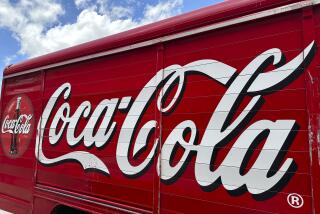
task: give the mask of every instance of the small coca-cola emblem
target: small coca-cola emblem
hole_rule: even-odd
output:
[[[33,107],[31,102],[29,98],[25,95],[19,95],[14,97],[13,97],[7,105],[3,112],[3,115],[1,127],[1,139],[2,145],[4,152],[8,157],[15,158],[19,157],[24,154],[28,147],[31,138],[33,133],[34,124]]]

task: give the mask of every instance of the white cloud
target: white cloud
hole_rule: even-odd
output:
[[[181,7],[183,3],[183,0],[174,0],[170,1],[166,1],[160,2],[156,5],[147,5],[144,12],[146,22],[152,22],[163,19],[167,18],[176,14],[182,13],[181,12]]]
[[[85,5],[86,5],[87,1],[88,0],[74,0],[74,2],[77,7],[81,7]]]
[[[82,9],[88,7],[91,2],[91,0],[74,0],[74,2],[77,7],[77,8]]]
[[[13,60],[18,56],[15,55],[11,55],[13,56],[8,56],[4,58],[3,62],[5,66],[6,66],[10,65]]]
[[[120,6],[115,6],[114,8],[113,6],[110,12],[110,15],[112,19],[120,19],[129,18],[133,16],[133,8]]]
[[[33,51],[27,54],[33,54],[37,55],[42,53],[40,52],[49,52],[71,46],[77,44],[103,37],[104,36],[116,33],[137,26],[137,25],[134,21],[130,19],[120,20],[111,21],[107,15],[99,15],[94,9],[90,8],[88,9],[84,9],[79,15],[76,23],[56,26],[43,33],[36,33],[41,36],[37,38],[37,42],[38,48],[40,47],[39,51]],[[29,42],[25,43],[30,46],[29,50],[34,50],[34,49]],[[26,41],[29,41],[29,38],[26,38]]]
[[[63,24],[59,23],[60,16],[64,14],[63,6],[54,0],[36,0],[30,1],[26,0],[22,0],[15,4],[11,3],[7,0],[0,0],[0,27],[4,27],[13,32],[15,38],[20,42],[20,47],[19,54],[23,54],[32,57],[55,51],[78,44],[96,39],[130,29],[142,25],[159,20],[164,19],[177,14],[181,12],[183,0],[164,0],[155,5],[145,5],[143,12],[143,17],[139,18],[133,17],[134,9],[130,5],[126,6],[113,4],[105,0],[74,0],[75,5],[81,10],[75,23]]]
[[[17,4],[11,3],[7,0],[0,0],[0,26],[8,28],[14,32],[18,31],[22,28],[27,24],[31,23],[43,26],[47,25],[47,24],[56,22],[58,20],[58,16],[63,14],[64,12],[61,5],[52,0],[42,1],[44,0],[31,0],[33,1],[25,0],[20,0]]]
[[[20,54],[26,54],[30,56],[35,56],[35,55],[44,53],[49,49],[40,50],[41,46],[38,46],[37,42],[41,39],[43,32],[52,25],[58,22],[58,19],[60,15],[64,14],[64,11],[61,5],[52,0],[42,1],[44,0],[21,0],[17,3],[11,3],[7,0],[0,0],[0,27],[5,28],[12,32],[14,37],[19,41],[21,47],[19,51]]]

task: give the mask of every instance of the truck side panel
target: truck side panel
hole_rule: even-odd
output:
[[[197,213],[227,212],[248,213],[317,213],[319,205],[319,157],[318,152],[319,130],[319,55],[316,51],[320,34],[320,9],[315,6],[206,32],[132,50],[53,68],[4,80],[1,107],[2,130],[1,141],[3,151],[0,156],[0,207],[15,213],[48,213],[61,204],[87,211],[106,213]],[[14,126],[22,115],[25,126]]]
[[[275,121],[279,120],[294,119],[297,125],[293,131],[292,143],[278,150],[270,150],[270,155],[274,152],[284,153],[282,158],[277,160],[278,167],[282,165],[287,158],[293,158],[298,168],[291,168],[288,172],[288,180],[284,180],[278,188],[269,190],[258,198],[251,197],[246,190],[239,193],[235,191],[227,191],[220,184],[207,192],[200,188],[195,177],[195,163],[199,154],[194,154],[188,161],[187,166],[180,178],[175,180],[173,184],[161,184],[161,209],[165,212],[174,212],[191,213],[199,211],[209,213],[215,210],[230,212],[251,213],[277,212],[284,213],[312,213],[312,195],[310,177],[310,159],[308,122],[308,114],[306,104],[306,87],[304,74],[300,73],[297,77],[291,79],[284,85],[276,89],[267,90],[263,92],[263,102],[259,108],[253,110],[254,117],[243,126],[238,127],[239,131],[237,135],[219,148],[211,167],[216,169],[224,165],[223,161],[230,150],[244,130],[254,123],[263,120]],[[242,70],[256,57],[271,48],[279,48],[285,56],[287,62],[293,59],[306,47],[303,46],[302,11],[297,11],[286,14],[226,28],[203,34],[166,43],[165,52],[164,67],[173,64],[185,65],[190,62],[202,59],[214,59],[232,66],[237,69],[237,74],[241,75]],[[187,118],[195,123],[198,131],[198,144],[202,144],[201,139],[208,128],[208,123],[213,113],[223,96],[231,97],[235,94],[226,94],[227,87],[220,84],[205,76],[192,74],[186,77],[186,84],[182,99],[174,113],[163,116],[163,126],[162,139],[166,139],[177,124]],[[255,147],[249,147],[251,154],[244,171],[248,172],[256,161],[266,140],[267,136],[263,136]],[[303,196],[304,206],[296,210],[287,203],[287,196],[292,193],[297,193]],[[240,113],[252,98],[251,94],[245,94],[235,111],[235,115],[231,121],[235,120]],[[178,163],[184,151],[180,149],[173,163]],[[234,154],[242,153],[243,148],[233,148]],[[224,185],[235,185],[236,181],[227,181]],[[262,72],[274,69],[271,65],[261,71]],[[255,171],[266,171],[266,168],[256,168]],[[222,110],[220,114],[228,114],[228,110]],[[275,132],[283,133],[288,131],[282,129]],[[183,206],[183,204],[192,204],[192,206]],[[232,164],[224,167],[233,168]],[[169,173],[164,170],[162,174]],[[279,168],[275,168],[274,174]]]
[[[115,122],[116,126],[109,139],[105,144],[98,149],[95,145],[87,146],[83,145],[86,139],[79,140],[74,146],[70,147],[67,143],[66,135],[63,135],[61,139],[53,146],[49,145],[50,129],[56,129],[56,127],[47,126],[43,138],[43,152],[49,158],[54,158],[75,150],[82,151],[89,151],[94,154],[107,165],[110,175],[93,171],[84,171],[80,165],[72,162],[68,163],[53,164],[52,166],[44,165],[39,164],[37,176],[37,184],[47,185],[67,190],[94,197],[98,197],[107,201],[117,202],[141,208],[148,210],[152,210],[153,198],[153,178],[155,171],[154,166],[139,178],[139,182],[133,179],[129,179],[121,173],[118,168],[115,156],[119,135],[119,131],[128,112],[127,109],[119,109],[121,103],[128,105],[133,102],[121,99],[127,96],[136,97],[143,86],[155,73],[157,56],[155,47],[149,47],[144,49],[133,51],[95,60],[84,62],[46,71],[45,81],[44,102],[46,104],[54,92],[62,85],[69,82],[71,86],[71,94],[68,100],[70,107],[70,115],[74,114],[78,106],[85,105],[84,101],[90,102],[91,108],[90,116],[93,118],[98,116],[93,114],[93,110],[102,107],[106,103],[118,103],[110,105],[105,110],[107,119],[111,121],[106,127],[112,127],[111,123]],[[88,127],[88,118],[86,119],[80,119],[78,125],[70,130],[75,130],[75,136],[80,135],[82,130],[88,135],[94,136],[99,127]],[[154,120],[157,116],[154,105],[151,102],[141,122],[142,125],[145,120]],[[59,108],[58,108],[65,100],[59,99],[52,113],[53,115],[47,123],[50,124]],[[141,157],[131,160],[138,163],[146,157],[147,151]],[[104,139],[98,136],[96,144],[101,144]],[[125,127],[126,132],[131,132],[133,128]],[[149,139],[155,138],[155,132]],[[102,124],[102,119],[99,119],[98,124]],[[62,123],[59,123],[58,127],[62,127]],[[148,90],[152,90],[153,85]]]
[[[13,155],[9,155],[11,140],[11,134],[7,133],[1,135],[2,148],[0,174],[1,179],[0,186],[0,191],[3,196],[2,200],[4,207],[10,207],[9,211],[16,213],[21,213],[31,209],[33,197],[33,191],[36,161],[35,158],[35,148],[36,130],[30,130],[31,138],[29,142],[22,139],[17,139],[18,148],[18,153]],[[4,80],[4,85],[2,93],[2,109],[1,114],[3,120],[7,117],[12,117],[9,113],[8,109],[15,108],[15,105],[9,105],[9,103],[15,104],[15,102],[18,97],[25,96],[29,97],[32,101],[33,109],[33,118],[40,118],[41,113],[42,80],[40,72],[11,79]],[[22,108],[26,108],[24,105],[24,100],[22,100]],[[4,125],[2,123],[2,130],[4,129]]]

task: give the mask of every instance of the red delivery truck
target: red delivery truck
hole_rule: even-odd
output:
[[[320,58],[316,48],[320,41],[320,0],[240,0],[226,2],[101,39],[28,60],[8,67],[4,71],[1,104],[0,209],[15,213],[216,213],[320,213],[320,170],[319,161],[320,135],[319,96]]]

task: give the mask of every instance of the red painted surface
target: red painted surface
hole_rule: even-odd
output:
[[[167,173],[160,163],[158,174],[156,165],[159,154],[157,152],[150,167],[135,176],[128,176],[119,165],[117,158],[117,147],[123,142],[119,141],[120,131],[127,127],[122,127],[130,112],[116,109],[111,121],[116,122],[115,130],[109,141],[99,149],[95,146],[86,147],[83,140],[74,146],[68,145],[67,130],[63,132],[58,142],[52,146],[49,141],[51,125],[59,107],[65,102],[61,97],[54,108],[44,129],[42,150],[46,158],[51,159],[76,151],[83,151],[93,154],[107,166],[109,175],[98,170],[85,170],[77,161],[67,161],[48,164],[35,158],[36,141],[40,131],[37,126],[50,98],[59,87],[67,82],[71,85],[70,97],[67,102],[70,106],[70,115],[74,114],[77,108],[87,101],[91,103],[91,113],[103,99],[121,98],[130,96],[134,102],[145,85],[162,69],[175,64],[183,66],[189,63],[206,59],[216,60],[236,69],[237,75],[255,58],[267,50],[278,47],[289,62],[305,49],[313,41],[319,46],[320,9],[318,5],[302,10],[297,10],[282,14],[167,42],[134,50],[10,78],[4,80],[1,101],[1,110],[5,109],[9,101],[14,97],[24,94],[32,101],[35,122],[33,135],[26,151],[19,158],[11,158],[2,151],[0,157],[0,208],[17,213],[48,213],[56,206],[61,204],[93,212],[112,212],[117,213],[127,210],[144,213],[210,213],[214,212],[259,213],[319,213],[319,157],[318,153],[319,111],[319,56],[317,52],[308,65],[300,67],[301,73],[277,89],[264,91],[263,96],[264,101],[260,108],[252,111],[253,117],[237,129],[236,134],[220,147],[211,166],[215,169],[222,165],[224,160],[242,133],[255,123],[264,120],[276,121],[295,120],[297,126],[292,130],[294,134],[287,148],[281,148],[284,157],[276,160],[273,175],[288,158],[294,159],[296,167],[287,171],[288,179],[281,181],[281,188],[269,189],[260,198],[247,191],[227,191],[223,184],[209,190],[201,187],[195,175],[197,154],[193,154],[186,162],[186,169],[171,182],[160,181],[159,175]],[[4,76],[77,57],[95,53],[229,19],[298,1],[266,1],[231,1],[140,28],[37,58],[12,66],[5,71]],[[155,138],[160,140],[158,151],[163,150],[163,144],[179,123],[188,120],[193,121],[197,129],[196,145],[201,143],[211,117],[231,83],[224,85],[204,75],[193,73],[185,76],[184,89],[182,98],[171,112],[161,113],[157,107],[157,100],[161,94],[162,84],[150,100],[135,130],[134,141],[144,124],[151,120],[158,121],[155,130],[149,137],[146,147],[135,159],[131,145],[128,157],[131,164],[137,166],[144,162],[151,151]],[[262,138],[261,142],[249,149],[252,154],[242,169],[242,175],[248,173],[261,153],[266,139]],[[299,208],[292,208],[287,201],[287,196],[295,192],[303,198],[304,204]],[[231,121],[238,116],[255,95],[245,93]],[[171,161],[172,166],[177,165],[185,151],[180,146]],[[79,135],[88,123],[88,119],[80,118],[74,132]],[[176,84],[161,107],[169,105],[179,85]],[[56,134],[64,127],[61,120],[55,128]],[[269,65],[264,71],[274,70],[275,66]],[[187,142],[191,137],[190,133],[183,138]],[[1,118],[5,117],[5,112],[1,112]],[[277,132],[285,132],[280,128]],[[157,86],[153,85],[150,90]]]

